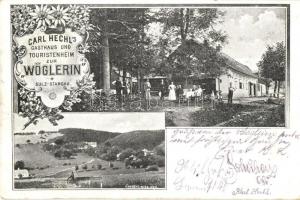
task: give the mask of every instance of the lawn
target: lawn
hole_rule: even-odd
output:
[[[69,172],[75,165],[79,165],[83,163],[87,162],[93,159],[93,157],[91,157],[86,154],[80,153],[72,159],[58,159],[54,157],[51,153],[45,152],[42,148],[42,144],[25,144],[15,147],[14,157],[15,161],[22,160],[25,162],[25,167],[32,169],[29,174],[33,174],[37,177],[42,177],[49,176],[56,173],[60,171],[69,169]]]

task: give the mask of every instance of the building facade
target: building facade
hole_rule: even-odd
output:
[[[216,92],[221,91],[223,97],[227,99],[228,91],[230,84],[234,89],[234,94],[233,98],[248,97],[252,97],[263,96],[267,95],[267,89],[265,84],[261,81],[257,75],[253,73],[251,69],[247,66],[240,63],[226,54],[221,52],[217,55],[220,56],[224,62],[222,67],[224,67],[224,72],[216,78],[208,77],[203,73],[203,77],[195,77],[191,76],[184,85],[186,89],[190,88],[194,85],[199,86],[199,84],[203,90],[204,88],[204,93],[209,94],[214,90]],[[187,49],[192,49],[193,56],[198,57],[196,58],[201,59],[203,52],[205,52],[204,45],[193,40],[189,40],[184,44],[180,45],[171,55],[171,57],[182,56],[187,52]],[[182,84],[182,80],[177,83],[175,80],[175,84]]]

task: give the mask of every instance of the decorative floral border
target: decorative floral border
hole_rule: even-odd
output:
[[[92,29],[92,24],[90,24],[90,8],[86,6],[71,5],[67,6],[57,5],[58,6],[40,5],[35,5],[35,7],[28,5],[16,5],[11,7],[11,23],[13,27],[13,33],[19,36],[26,34],[31,33],[36,29],[40,29],[45,32],[49,28],[70,28],[74,31],[84,34],[88,31]]]
[[[86,36],[84,42],[77,47],[79,52],[83,54],[89,51],[90,47],[87,42],[89,35],[89,31],[93,29],[93,25],[90,22],[90,8],[86,6],[71,5],[67,6],[59,5],[54,6],[52,5],[15,5],[11,7],[11,21],[13,37],[12,51],[15,53],[18,61],[26,54],[26,48],[17,44],[14,39],[16,36],[21,37],[27,34],[32,34],[37,28],[46,33],[49,31],[54,31],[62,33],[68,28],[77,33]],[[22,87],[18,91],[20,99],[20,109],[19,114],[21,117],[28,118],[28,120],[24,125],[24,129],[31,124],[37,125],[39,119],[47,118],[54,126],[58,125],[56,121],[62,119],[61,109],[69,110],[71,111],[74,103],[81,102],[81,99],[77,97],[84,91],[92,91],[95,84],[93,80],[93,74],[86,74],[82,80],[77,81],[77,89],[71,90],[70,95],[65,97],[63,104],[58,108],[47,108],[36,95],[35,91],[31,91],[24,88],[22,82],[19,82]]]

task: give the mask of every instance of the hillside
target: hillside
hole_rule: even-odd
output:
[[[109,139],[113,138],[119,135],[121,133],[117,133],[102,131],[87,129],[69,128],[65,128],[67,129],[60,129],[59,132],[64,135],[56,138],[57,139],[59,138],[69,142],[81,142],[85,141],[90,142],[96,142],[99,144],[104,142]]]
[[[113,138],[108,140],[112,145],[116,145],[124,149],[127,148],[140,149],[144,148],[148,149],[152,149],[158,145],[160,145],[165,139],[165,134],[164,130],[156,130],[154,131],[135,131],[124,133],[121,134]]]

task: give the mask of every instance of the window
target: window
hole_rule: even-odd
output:
[[[243,89],[243,83],[241,82],[239,82],[239,89]]]

